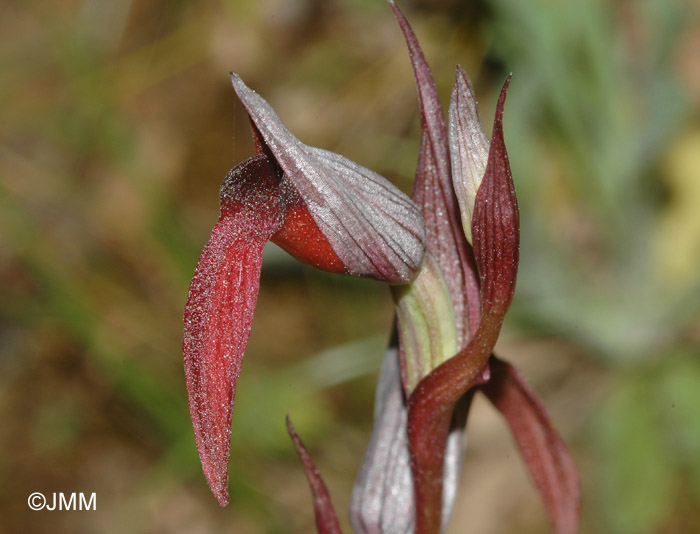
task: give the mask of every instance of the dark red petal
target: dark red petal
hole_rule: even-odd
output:
[[[420,208],[426,223],[426,246],[437,260],[447,282],[454,308],[460,346],[464,344],[475,330],[479,320],[478,283],[470,247],[462,230],[458,204],[452,185],[447,130],[439,97],[431,72],[413,31],[402,13],[393,1],[389,1],[406,40],[417,84],[421,111],[422,137],[412,197]]]
[[[230,173],[222,187],[222,203],[221,216],[199,260],[190,288],[184,316],[183,354],[190,409],[197,445],[205,476],[212,491],[223,507],[229,502],[227,491],[231,417],[237,380],[240,373],[243,355],[249,337],[258,291],[263,246],[280,225],[278,179],[275,169],[264,156],[258,156],[241,164]]]
[[[476,197],[472,222],[474,254],[478,268],[481,285],[481,298],[482,314],[490,313],[503,316],[510,305],[514,293],[519,257],[519,214],[516,196],[503,136],[502,119],[503,109],[510,76],[503,85],[498,101],[486,171]]]
[[[286,420],[287,428],[305,472],[313,495],[315,515],[317,530],[319,534],[341,534],[340,526],[327,488],[320,474],[314,464],[307,450],[287,415]]]
[[[337,273],[346,273],[347,269],[332,247],[325,235],[322,233],[304,201],[296,190],[288,181],[284,179],[282,187],[284,202],[284,223],[278,232],[273,235],[271,240],[299,260],[314,267],[325,271]]]
[[[493,357],[490,360],[491,380],[481,388],[497,409],[503,414],[507,421],[532,478],[541,494],[555,533],[560,534],[575,534],[578,530],[580,489],[577,469],[563,441],[552,426],[545,408],[514,367],[506,362]]]

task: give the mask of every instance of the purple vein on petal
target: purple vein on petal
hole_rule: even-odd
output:
[[[413,534],[415,523],[415,504],[408,446],[407,421],[407,406],[401,381],[397,348],[392,344],[386,354],[380,371],[375,400],[373,431],[370,442],[353,490],[350,511],[351,522],[357,534]],[[465,442],[465,421],[471,398],[470,394],[460,404],[453,421],[446,447],[444,472],[445,488],[443,493],[442,516],[446,523],[452,512],[456,498]]]
[[[290,133],[269,104],[263,98],[246,86],[239,76],[232,72],[232,81],[234,88],[266,146],[274,157],[307,206],[315,221],[350,274],[367,276],[391,283],[406,283],[415,277],[423,261],[425,232],[424,221],[415,203],[379,174],[336,153],[305,145]]]
[[[389,531],[398,534],[412,534],[414,525],[414,508],[413,485],[408,448],[408,439],[406,430],[407,410],[400,374],[398,350],[393,346],[388,349],[381,368],[375,396],[374,421],[371,439],[361,469],[354,487],[351,501],[350,514],[351,523],[358,534],[382,534]]]
[[[426,221],[426,246],[437,260],[445,275],[455,311],[460,347],[464,345],[470,334],[475,331],[479,318],[478,285],[472,257],[461,226],[458,205],[452,185],[447,130],[440,99],[429,67],[415,35],[407,20],[393,1],[389,1],[407,43],[417,85],[421,112],[422,136],[413,194],[413,198],[419,206]]]

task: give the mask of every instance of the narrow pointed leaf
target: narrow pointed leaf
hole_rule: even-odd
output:
[[[221,215],[200,258],[191,284],[185,309],[183,350],[190,409],[197,445],[205,476],[212,491],[222,507],[228,503],[228,468],[231,418],[237,380],[241,370],[243,353],[249,337],[259,285],[262,250],[266,242],[280,225],[277,170],[265,157],[257,156],[233,169],[222,186],[221,199]]]
[[[245,85],[238,75],[232,74],[233,86],[270,152],[276,159],[288,179],[296,189],[319,228],[350,274],[370,277],[391,283],[405,283],[415,277],[423,259],[425,230],[423,219],[416,205],[387,180],[376,173],[333,152],[307,146],[291,134],[268,103]]]
[[[468,241],[472,243],[471,228],[475,199],[486,169],[489,150],[489,143],[483,131],[476,104],[476,100],[471,83],[465,71],[458,65],[448,114],[449,122],[449,137],[452,172],[454,190],[460,206],[462,225]]]
[[[327,488],[320,474],[314,464],[306,448],[297,433],[288,415],[286,421],[288,432],[293,442],[312,490],[317,530],[318,534],[341,534],[340,526]]]
[[[491,373],[491,380],[481,388],[492,403],[504,416],[508,423],[531,476],[541,495],[548,513],[555,534],[574,534],[578,531],[580,490],[578,473],[574,463],[563,441],[552,426],[545,408],[513,366],[492,356],[490,361]]]

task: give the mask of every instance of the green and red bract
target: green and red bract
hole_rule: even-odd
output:
[[[413,197],[426,219],[426,253],[435,259],[450,291],[440,296],[452,302],[460,349],[447,360],[419,352],[446,345],[432,337],[447,335],[440,329],[423,327],[428,311],[436,309],[433,295],[426,296],[423,273],[403,291],[393,291],[395,298],[412,292],[413,318],[397,300],[399,343],[404,397],[394,395],[395,389],[384,383],[391,378],[384,365],[380,379],[372,440],[354,491],[351,512],[352,523],[360,534],[399,532],[406,534],[437,534],[445,530],[450,513],[462,451],[450,446],[463,431],[473,392],[483,390],[508,422],[535,484],[541,493],[555,533],[575,533],[578,523],[579,481],[574,465],[563,443],[550,424],[544,409],[511,366],[491,356],[514,293],[519,253],[519,213],[503,136],[502,117],[509,77],[499,97],[490,146],[482,130],[472,86],[465,72],[458,66],[450,107],[448,132],[432,75],[411,27],[393,1],[389,0],[406,40],[417,83],[423,129]],[[406,368],[425,370],[430,362],[439,362],[416,383],[414,372],[409,382]],[[397,472],[406,458],[410,458],[410,477]],[[412,521],[399,515],[412,509]],[[405,361],[419,354],[420,362]],[[412,480],[412,494],[404,481]],[[382,487],[370,488],[369,480]],[[413,342],[412,351],[402,345]],[[405,429],[395,422],[405,421]]]
[[[421,210],[426,224],[426,250],[435,257],[445,276],[454,310],[459,342],[463,342],[476,327],[479,318],[478,293],[478,280],[475,273],[471,248],[464,235],[460,219],[458,201],[453,188],[447,130],[439,97],[427,62],[414,33],[408,22],[394,2],[390,0],[389,3],[393,10],[406,40],[417,84],[421,115],[422,135],[412,197]]]
[[[503,320],[514,293],[519,247],[519,223],[517,205],[502,137],[501,119],[507,86],[507,81],[499,99],[487,166],[476,200],[472,229],[474,240],[473,250],[479,274],[480,288],[480,319],[476,331],[464,349],[428,374],[416,387],[409,398],[408,430],[417,505],[416,533],[438,533],[441,527],[441,494],[444,446],[447,440],[452,414],[458,401],[472,388],[488,380],[487,363],[498,337]]]
[[[237,381],[241,371],[243,355],[250,333],[259,287],[263,248],[268,241],[274,242],[305,263],[326,271],[373,278],[392,284],[404,283],[415,277],[422,263],[424,251],[424,221],[416,205],[383,177],[337,154],[304,145],[289,132],[267,102],[247,87],[237,75],[232,74],[233,84],[251,119],[257,154],[234,168],[223,182],[220,197],[220,217],[200,258],[192,281],[185,309],[185,327],[183,350],[190,409],[199,454],[208,484],[222,507],[228,503],[228,468],[231,420]]]

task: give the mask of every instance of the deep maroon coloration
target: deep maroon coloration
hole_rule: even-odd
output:
[[[474,256],[479,270],[481,315],[477,329],[465,348],[458,354],[434,370],[420,382],[409,398],[408,429],[417,506],[416,533],[440,532],[441,520],[443,454],[449,430],[451,417],[458,401],[467,391],[485,380],[484,370],[498,337],[503,319],[512,299],[517,269],[519,241],[519,230],[517,204],[502,137],[501,121],[507,81],[499,98],[493,135],[485,174],[477,195],[472,226],[474,241]]]
[[[263,247],[271,240],[305,263],[326,271],[370,277],[393,284],[404,283],[416,275],[423,259],[424,222],[415,204],[381,176],[337,154],[304,145],[289,132],[267,102],[247,87],[238,76],[232,75],[234,86],[249,113],[257,154],[234,168],[223,182],[220,194],[220,217],[200,258],[191,285],[185,309],[184,360],[191,415],[199,454],[208,484],[223,507],[228,503],[228,468],[231,420],[237,381],[241,371],[243,355],[250,333],[258,293]]]
[[[506,419],[532,478],[541,494],[554,530],[557,534],[575,534],[578,530],[579,504],[580,493],[578,471],[563,441],[553,428],[547,415],[546,409],[514,367],[506,362],[492,356],[490,364],[492,379],[481,388],[490,400]]]
[[[227,480],[230,439],[230,424],[236,384],[241,370],[242,357],[250,332],[258,291],[263,246],[282,224],[278,194],[279,182],[276,167],[262,155],[243,163],[229,173],[221,192],[221,215],[201,256],[191,284],[184,317],[185,329],[183,348],[187,387],[190,394],[190,409],[197,444],[206,480],[222,507],[228,503]]]
[[[288,415],[286,421],[288,432],[293,442],[312,490],[317,530],[319,534],[341,534],[340,526],[332,504],[328,490],[313,462],[307,450],[291,422]]]
[[[531,402],[519,406],[516,402],[525,398],[523,384],[512,379],[513,374],[501,372],[505,364],[492,364],[497,372],[492,372],[489,360],[514,293],[519,251],[519,213],[503,137],[502,118],[508,79],[499,98],[490,147],[486,142],[480,125],[471,84],[463,70],[458,68],[450,109],[450,129],[449,142],[436,89],[426,62],[410,26],[394,3],[390,1],[407,43],[418,87],[423,133],[413,196],[426,218],[426,249],[435,256],[450,288],[462,348],[456,355],[433,370],[411,391],[407,390],[408,421],[407,426],[415,502],[414,534],[436,534],[443,531],[450,506],[444,502],[445,459],[448,436],[456,430],[453,415],[459,402],[467,408],[474,388],[487,384],[490,392],[499,391],[498,397],[489,396],[511,425],[528,467],[543,497],[555,532],[574,533],[578,523],[578,480],[576,471],[563,443],[553,430],[540,403]],[[462,224],[470,224],[469,231],[462,232],[454,217],[457,200],[461,205]],[[552,466],[560,466],[555,477],[545,471]],[[455,191],[474,195],[456,199]],[[472,237],[473,250],[464,239],[465,234]],[[539,449],[535,452],[528,448],[536,442]],[[370,455],[366,461],[381,465]],[[481,165],[485,166],[482,177],[477,175]],[[527,439],[544,434],[548,439]],[[455,286],[462,292],[455,296]],[[482,161],[487,150],[488,158]]]
[[[207,481],[222,506],[226,506],[231,417],[237,383],[257,301],[263,246],[271,240],[305,263],[327,271],[374,278],[400,287],[393,294],[412,303],[399,311],[396,329],[382,367],[375,406],[375,428],[352,498],[351,521],[359,534],[440,534],[445,530],[454,501],[462,458],[467,415],[474,393],[481,390],[506,419],[557,534],[575,534],[578,528],[579,482],[576,468],[563,442],[552,427],[544,407],[514,368],[492,354],[514,294],[519,257],[519,212],[504,139],[502,121],[509,75],[498,98],[490,144],[483,133],[472,86],[466,73],[458,66],[448,114],[449,131],[431,72],[410,25],[393,1],[389,1],[405,38],[418,87],[422,130],[412,201],[379,175],[337,154],[303,144],[287,130],[270,105],[232,73],[233,86],[250,117],[257,154],[234,168],[221,186],[221,214],[196,268],[185,309],[184,360],[191,412],[197,445]],[[319,534],[341,533],[328,490],[288,417],[287,426],[311,486]]]

